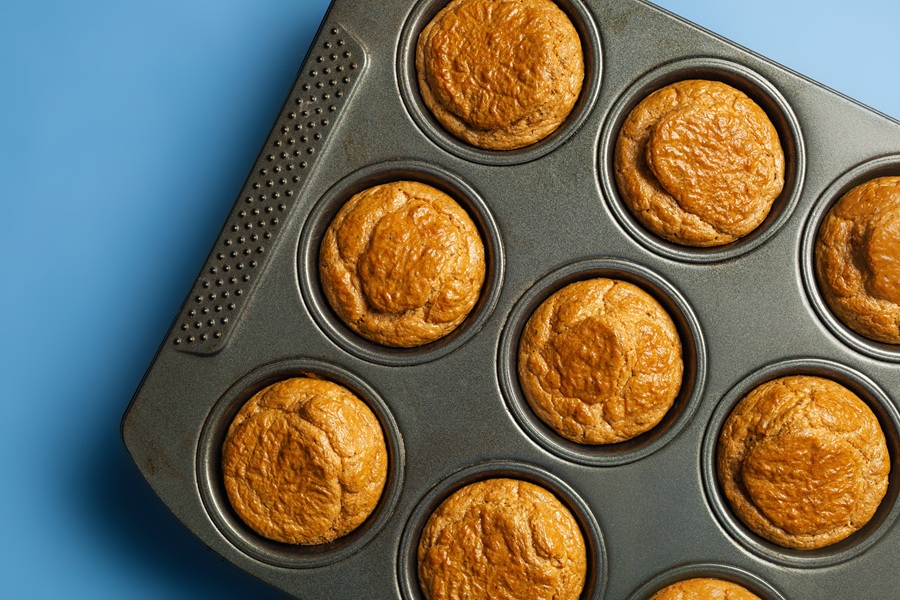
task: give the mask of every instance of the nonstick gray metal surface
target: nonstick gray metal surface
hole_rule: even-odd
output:
[[[739,581],[766,599],[896,598],[900,587],[900,533],[897,529],[900,452],[900,349],[861,338],[834,320],[819,296],[810,267],[814,232],[828,206],[849,187],[873,176],[900,173],[900,124],[655,7],[637,0],[558,0],[581,34],[587,65],[583,95],[568,122],[548,140],[518,151],[496,153],[469,148],[444,133],[423,107],[415,83],[413,56],[416,35],[446,0],[385,0],[377,4],[335,0],[277,121],[199,277],[123,419],[123,439],[138,468],[171,511],[211,549],[249,573],[298,598],[419,598],[413,551],[425,518],[448,492],[474,479],[508,473],[548,486],[570,506],[587,535],[590,569],[584,599],[642,600],[670,581],[689,576],[714,575]],[[727,509],[712,473],[715,439],[729,408],[754,384],[787,373],[824,374],[849,386],[871,405],[886,431],[893,465],[888,493],[872,523],[845,541],[820,551],[796,552],[773,546],[748,531]],[[765,223],[749,238],[718,250],[691,250],[662,242],[642,229],[622,206],[612,176],[612,148],[619,125],[636,102],[654,88],[685,77],[718,78],[746,92],[766,110],[779,130],[788,165],[785,189]],[[383,501],[361,529],[321,547],[293,547],[261,540],[231,512],[221,482],[219,459],[224,430],[243,401],[274,379],[311,372],[345,384],[370,403],[387,433],[391,465]],[[514,354],[519,333],[532,307],[567,282],[599,274],[627,278],[657,297],[674,317],[684,342],[687,377],[673,411],[655,430],[623,445],[588,448],[562,442],[530,414],[516,382]],[[351,194],[371,184],[403,177],[423,181],[450,192],[471,213],[487,244],[488,272],[483,299],[459,330],[444,340],[415,350],[386,349],[361,340],[339,322],[323,300],[315,267],[318,242],[329,219]]]

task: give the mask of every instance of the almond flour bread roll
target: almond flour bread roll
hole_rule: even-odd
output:
[[[811,376],[788,376],[765,383],[752,390],[732,411],[720,434],[717,455],[717,468],[720,485],[735,514],[755,533],[776,544],[789,548],[804,550],[820,548],[840,541],[861,528],[873,517],[887,490],[890,461],[884,434],[872,410],[848,389],[829,379]]]
[[[418,571],[421,590],[428,600],[578,600],[584,587],[587,568],[586,547],[580,528],[569,510],[551,493],[542,487],[520,480],[501,478],[481,481],[462,488],[445,500],[432,514],[422,532],[418,548]]]
[[[254,395],[239,411],[228,430],[222,449],[222,465],[227,495],[237,515],[259,535],[278,542],[307,545],[327,543],[351,532],[364,522],[376,507],[384,488],[387,474],[388,456],[381,425],[369,407],[346,388],[328,381],[299,377],[272,384]]]
[[[712,578],[694,578],[677,582],[664,588],[653,595],[649,600],[761,600],[758,596],[752,593],[742,586],[724,580]]]
[[[731,243],[752,232],[763,222],[783,188],[785,167],[783,151],[775,128],[764,111],[741,91],[717,81],[687,80],[669,85],[651,94],[635,107],[625,121],[618,136],[615,151],[615,176],[622,199],[637,219],[652,232],[671,242],[692,247],[713,247]]]
[[[683,367],[681,342],[673,321],[660,304],[642,289],[626,281],[598,278],[573,283],[554,293],[535,310],[524,328],[519,345],[518,374],[524,395],[538,417],[563,437],[583,444],[607,444],[628,440],[653,428],[670,409],[681,388]]]
[[[815,248],[815,261],[819,286],[826,302],[834,314],[850,328],[868,338],[890,344],[900,344],[900,176],[879,177],[851,189],[830,209],[819,230]]]
[[[452,332],[470,314],[480,296],[486,272],[484,245],[475,225],[464,209],[448,195],[428,185],[410,181],[399,181],[373,187],[356,194],[343,206],[327,229],[320,247],[320,279],[325,296],[338,317],[357,334],[378,344],[396,347],[413,347],[432,342]]]
[[[530,145],[546,137],[561,125],[572,110],[580,94],[584,77],[584,60],[579,36],[567,15],[549,0],[453,0],[424,28],[417,41],[416,66],[420,93],[425,104],[442,126],[459,139],[478,147],[494,150],[509,150]]]

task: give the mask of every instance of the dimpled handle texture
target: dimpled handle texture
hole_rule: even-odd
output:
[[[183,306],[169,337],[178,350],[196,354],[213,354],[224,348],[247,300],[251,295],[272,247],[292,210],[301,200],[301,191],[315,159],[321,151],[364,67],[364,54],[360,45],[337,24],[325,22],[280,114],[204,266]]]

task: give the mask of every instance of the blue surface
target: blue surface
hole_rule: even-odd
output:
[[[3,491],[0,501],[5,536],[0,563],[3,598],[254,598],[259,600],[284,597],[219,560],[169,515],[130,462],[119,439],[119,420],[211,247],[288,91],[327,6],[327,0],[159,0],[141,3],[118,0],[1,0],[0,5],[0,175],[4,190],[2,294],[5,333],[0,351],[3,416],[0,455]],[[894,48],[900,4],[867,0],[845,3],[804,0],[736,3],[662,0],[665,7],[892,116],[900,117],[900,86]]]

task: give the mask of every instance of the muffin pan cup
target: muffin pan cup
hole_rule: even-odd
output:
[[[777,88],[756,72],[738,63],[713,57],[680,59],[660,66],[641,77],[622,94],[611,110],[602,131],[599,170],[604,193],[615,216],[635,239],[650,250],[672,259],[698,263],[708,263],[732,259],[755,248],[777,233],[778,229],[789,219],[802,191],[806,163],[804,142],[799,123],[790,106]],[[701,79],[718,81],[740,90],[764,110],[778,133],[785,159],[784,187],[780,195],[776,198],[768,215],[758,227],[742,238],[724,246],[701,248],[687,246],[667,241],[649,230],[638,221],[622,199],[616,184],[614,157],[618,133],[632,109],[652,93],[673,83],[690,79]]]
[[[883,431],[892,466],[900,463],[900,413],[881,388],[861,373],[844,365],[823,360],[798,358],[764,366],[740,381],[724,396],[714,412],[703,439],[702,470],[707,496],[713,511],[724,528],[741,544],[750,551],[769,561],[796,568],[820,568],[847,562],[864,553],[891,528],[900,510],[897,497],[900,492],[900,474],[895,467],[890,471],[887,491],[872,519],[859,530],[837,543],[814,550],[793,550],[770,542],[750,530],[732,510],[719,485],[716,469],[718,441],[722,428],[732,411],[743,398],[755,388],[777,378],[795,375],[822,377],[837,382],[857,395],[874,413]]]
[[[446,499],[459,489],[478,481],[495,478],[507,478],[520,480],[535,484],[553,493],[573,515],[584,537],[587,561],[587,572],[585,586],[582,596],[585,600],[601,600],[604,596],[608,568],[602,533],[595,518],[584,501],[565,482],[548,472],[529,464],[506,460],[493,460],[467,467],[449,475],[439,482],[426,493],[411,514],[400,540],[398,559],[398,578],[403,600],[420,600],[424,598],[418,582],[416,557],[421,533],[434,510]]]
[[[309,217],[301,237],[298,255],[299,282],[307,306],[320,328],[339,346],[362,359],[389,366],[405,366],[434,360],[456,349],[479,330],[489,316],[499,297],[504,269],[504,258],[499,231],[487,205],[471,187],[456,175],[431,164],[414,161],[392,161],[370,166],[349,175],[333,186],[318,203]],[[478,229],[485,248],[485,278],[480,298],[467,318],[449,334],[433,342],[412,348],[393,348],[377,344],[359,336],[337,317],[325,297],[319,278],[319,249],[323,235],[337,212],[354,195],[368,188],[390,182],[406,180],[427,184],[445,192],[466,210]]]
[[[832,333],[851,348],[873,358],[900,364],[900,345],[887,344],[865,337],[849,327],[831,311],[820,289],[815,264],[815,249],[818,232],[828,212],[841,197],[855,187],[873,179],[888,176],[900,176],[900,155],[878,157],[859,165],[840,175],[823,193],[819,201],[811,212],[803,233],[801,250],[803,282],[810,301],[819,317]]]
[[[546,449],[564,459],[583,464],[597,466],[623,465],[644,458],[664,447],[690,420],[703,394],[707,360],[703,338],[697,318],[678,290],[658,275],[634,263],[610,258],[595,258],[576,262],[556,270],[540,280],[517,302],[511,313],[501,338],[498,355],[498,373],[501,386],[510,410],[525,433]],[[552,429],[535,414],[521,388],[518,377],[518,355],[520,338],[528,320],[541,303],[558,290],[574,282],[601,277],[626,281],[639,287],[657,300],[674,322],[681,343],[684,372],[681,388],[672,406],[660,422],[650,430],[630,440],[612,444],[581,444],[568,440]]]
[[[679,581],[696,578],[711,578],[725,580],[742,586],[759,597],[763,600],[786,600],[779,592],[766,582],[753,574],[730,566],[712,563],[707,564],[694,564],[682,565],[660,574],[649,581],[630,596],[627,600],[648,600],[654,594],[662,589]]]
[[[425,105],[420,95],[415,64],[416,45],[420,32],[450,0],[419,0],[406,20],[397,54],[397,72],[400,92],[409,113],[420,129],[435,143],[447,151],[465,160],[498,166],[524,163],[538,158],[552,151],[574,134],[587,118],[599,94],[602,72],[602,52],[600,35],[588,5],[582,0],[559,0],[555,2],[570,19],[581,40],[585,71],[583,90],[571,113],[558,129],[542,140],[529,146],[510,151],[490,151],[467,144],[446,131],[436,120]]]
[[[798,556],[758,542],[722,510],[710,471],[710,446],[733,394],[751,379],[784,369],[827,373],[859,389],[886,427],[892,458],[898,460],[897,418],[900,384],[897,349],[853,339],[822,309],[810,268],[810,240],[826,208],[849,186],[871,176],[900,173],[900,124],[641,0],[560,0],[582,37],[588,73],[582,97],[568,122],[550,138],[523,150],[491,153],[464,147],[440,130],[421,106],[410,61],[417,32],[442,4],[436,0],[383,0],[375,28],[370,4],[335,0],[223,229],[122,420],[122,437],[138,468],[171,512],[207,546],[232,564],[296,598],[419,598],[409,555],[424,511],[461,481],[513,473],[546,484],[573,508],[590,543],[593,566],[584,598],[618,600],[648,597],[664,579],[719,573],[748,584],[767,600],[818,600],[823,597],[894,598],[900,586],[896,461],[887,498],[872,525],[834,548]],[[510,358],[526,308],[569,279],[593,273],[622,275],[658,297],[679,325],[692,387],[671,415],[641,443],[590,452],[561,452],[550,433],[531,428],[526,407],[516,406],[514,362]],[[641,94],[672,79],[716,77],[749,92],[773,118],[785,145],[789,184],[759,234],[724,249],[698,252],[662,244],[632,227],[622,213],[609,167],[616,125]],[[384,427],[391,454],[388,486],[378,508],[360,530],[323,547],[287,547],[262,540],[236,518],[221,490],[219,454],[228,419],[251,394],[276,378],[310,372],[348,385],[373,407]],[[418,179],[452,193],[473,217],[487,245],[488,277],[480,303],[462,326],[445,340],[407,351],[369,345],[336,320],[318,290],[317,249],[330,214],[358,187],[395,178]]]
[[[200,493],[210,515],[224,536],[249,555],[266,562],[290,568],[310,568],[336,561],[354,553],[379,531],[388,519],[399,496],[402,485],[405,459],[402,439],[389,408],[375,390],[356,375],[327,363],[303,359],[285,361],[259,367],[241,379],[220,399],[211,412],[200,436],[197,460]],[[264,539],[249,528],[231,509],[225,490],[221,466],[222,445],[227,431],[238,411],[255,393],[271,384],[293,377],[308,377],[333,381],[350,390],[373,411],[382,429],[388,454],[388,471],[384,491],[372,514],[354,531],[329,543],[309,546],[286,544]]]

